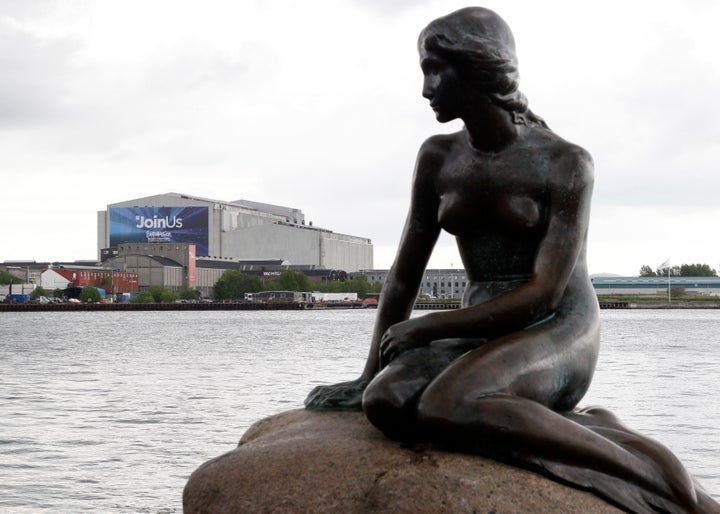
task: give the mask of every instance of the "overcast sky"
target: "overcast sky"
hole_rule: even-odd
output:
[[[0,259],[69,260],[96,258],[96,212],[115,202],[172,191],[226,201],[245,199],[300,208],[316,226],[373,239],[376,269],[390,267],[408,206],[410,182],[416,153],[423,140],[434,133],[459,130],[459,123],[438,124],[422,93],[416,49],[417,34],[431,20],[468,4],[445,0],[411,1],[374,0],[78,1],[0,0]],[[484,5],[504,16],[516,35],[522,88],[532,107],[559,135],[588,149],[595,159],[596,181],[589,241],[590,272],[635,275],[642,264],[703,262],[720,269],[720,175],[716,171],[720,158],[720,66],[718,62],[720,1],[485,1]],[[462,267],[451,236],[440,239],[430,267]]]

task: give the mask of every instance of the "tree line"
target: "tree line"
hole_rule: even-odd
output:
[[[660,267],[654,270],[648,265],[641,266],[639,274],[640,277],[669,276],[684,277],[713,277],[718,276],[716,270],[706,264],[694,263],[696,264],[683,264],[678,266]]]
[[[236,270],[226,270],[213,287],[213,297],[218,300],[224,300],[243,299],[247,294],[265,291],[297,291],[344,292],[357,293],[361,299],[370,293],[379,293],[382,286],[381,283],[370,284],[365,276],[359,275],[350,280],[340,281],[311,282],[306,275],[301,272],[292,270],[284,270],[278,276],[266,281],[257,276],[246,274]]]
[[[245,298],[246,294],[264,291],[301,291],[340,292],[357,293],[358,297],[363,298],[370,293],[379,293],[382,286],[381,282],[370,284],[365,276],[360,275],[350,280],[340,281],[311,282],[306,275],[298,271],[290,270],[284,270],[277,276],[267,280],[235,270],[226,270],[214,286],[212,295],[215,300],[233,300]],[[178,292],[169,290],[159,286],[153,286],[139,293],[131,302],[136,303],[172,303],[178,299],[191,300],[198,299],[199,294],[196,290],[186,287]],[[96,287],[88,286],[82,289],[80,300],[84,302],[99,302],[102,298]],[[0,268],[0,284],[20,283],[23,281]],[[31,300],[42,296],[51,296],[43,287],[36,287],[31,296]],[[63,290],[57,289],[51,295],[58,298],[63,296]]]

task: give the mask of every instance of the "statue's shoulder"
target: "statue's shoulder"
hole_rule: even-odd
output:
[[[583,182],[592,182],[594,170],[593,158],[586,149],[576,144],[566,140],[549,130],[543,130],[536,134],[531,146],[545,155],[548,161],[552,163],[553,176],[560,182],[572,183],[578,181]]]
[[[445,156],[460,144],[464,137],[462,131],[449,134],[440,134],[431,136],[424,141],[420,149],[420,156],[426,155],[441,156]]]
[[[590,153],[582,147],[563,138],[549,129],[544,128],[531,131],[526,140],[527,147],[533,148],[546,153],[552,158],[557,159],[584,161],[593,162]]]
[[[416,181],[420,183],[430,183],[434,180],[446,161],[447,157],[457,149],[461,139],[461,131],[453,134],[443,134],[431,136],[423,142],[418,153],[416,164],[415,173]]]

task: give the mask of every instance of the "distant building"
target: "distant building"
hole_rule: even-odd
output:
[[[131,272],[120,272],[106,268],[94,267],[49,267],[41,272],[41,285],[45,290],[50,292],[56,289],[66,289],[74,287],[82,287],[91,286],[105,290],[107,294],[138,293],[138,274]]]
[[[710,295],[720,295],[720,277],[669,277],[665,276],[645,277],[613,277],[604,276],[591,278],[595,290],[598,295],[619,295],[623,294],[638,295],[660,295],[667,294],[669,286],[683,286],[685,294]]]
[[[646,295],[658,295],[667,294],[668,286],[668,277],[641,277],[604,276],[590,278],[597,295],[616,295],[623,294]],[[427,269],[424,273],[419,293],[426,294],[439,298],[462,298],[468,280],[463,269]],[[670,277],[669,286],[683,286],[685,294],[712,295],[720,295],[720,277]],[[385,281],[390,270],[363,270],[350,274],[351,278],[358,275],[364,275],[371,284]]]
[[[35,286],[40,286],[49,292],[59,289],[74,287],[92,286],[104,289],[108,293],[134,293],[138,291],[138,279],[137,275],[126,270],[120,270],[91,261],[56,262],[18,261],[4,261],[0,267],[25,280]]]
[[[423,275],[423,279],[420,287],[419,294],[423,294],[438,298],[462,298],[467,284],[467,278],[464,269],[426,269]],[[360,275],[364,275],[371,284],[379,282],[384,283],[390,270],[384,269],[382,270],[363,270],[356,272],[350,274],[350,278]]]
[[[135,199],[108,205],[106,210],[98,212],[98,254],[101,259],[117,257],[120,245],[133,245],[162,244],[168,246],[179,244],[195,244],[196,256],[231,260],[276,259],[291,264],[352,271],[373,268],[373,247],[370,239],[338,233],[306,224],[305,215],[298,209],[242,200],[227,202],[174,193]]]
[[[103,267],[134,273],[138,276],[139,290],[143,291],[152,286],[158,286],[171,290],[179,291],[184,288],[196,289],[203,297],[211,296],[213,287],[225,271],[234,270],[260,278],[265,281],[278,277],[284,270],[293,270],[305,274],[311,282],[324,282],[347,279],[347,273],[343,270],[328,269],[313,265],[292,265],[280,259],[265,259],[235,260],[228,258],[197,257],[194,244],[168,243],[133,243],[118,245],[103,263]]]
[[[131,272],[136,274],[138,278],[138,290],[142,291],[154,286],[158,286],[170,290],[179,291],[185,287],[190,288],[196,288],[196,260],[194,244],[139,243],[135,244],[122,244],[116,247],[112,253],[112,257],[106,258],[103,265],[121,272]]]
[[[4,261],[4,263],[0,265],[1,268],[25,283],[31,283],[36,285],[40,285],[42,266],[34,261]]]

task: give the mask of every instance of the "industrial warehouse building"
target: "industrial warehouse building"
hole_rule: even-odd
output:
[[[660,295],[667,294],[668,287],[681,286],[687,295],[699,295],[720,296],[720,277],[635,277],[613,276],[595,276],[590,279],[597,295]],[[420,286],[419,293],[441,298],[461,298],[464,293],[468,281],[464,269],[426,269]],[[363,274],[371,284],[385,281],[389,272],[386,268],[374,270],[363,270],[350,274],[350,278]]]
[[[591,278],[595,290],[598,295],[617,295],[621,294],[638,295],[662,295],[667,293],[669,287],[679,286],[683,288],[686,294],[712,296],[720,295],[720,277],[688,277],[672,276],[636,277],[599,276]]]
[[[468,280],[464,269],[426,269],[424,273],[422,281],[420,285],[419,294],[439,298],[461,298],[464,293]],[[385,282],[390,269],[379,269],[375,270],[369,269],[349,274],[351,278],[361,275],[365,276],[370,284],[374,284],[378,282]]]
[[[102,250],[102,266],[107,269],[122,271],[130,271],[137,274],[141,291],[155,285],[166,289],[178,291],[185,287],[195,289],[204,297],[211,296],[213,287],[225,271],[232,270],[259,277],[264,281],[277,277],[285,270],[302,271],[311,281],[320,282],[343,280],[348,276],[343,270],[328,269],[313,265],[291,265],[279,259],[234,260],[229,258],[201,257],[196,255],[196,245],[185,243],[136,243],[119,245],[111,250]]]
[[[349,272],[373,268],[373,247],[370,239],[338,233],[312,226],[312,222],[306,224],[305,215],[298,209],[242,200],[229,202],[195,197],[183,194],[169,193],[135,199],[108,205],[106,210],[98,212],[98,253],[102,260],[119,255],[117,249],[123,244],[125,255],[141,253],[140,245],[162,245],[166,247],[159,255],[166,256],[165,251],[174,244],[194,244],[196,256],[237,261],[264,259],[279,260],[287,264],[342,270]],[[138,252],[133,252],[127,245],[137,245]]]

